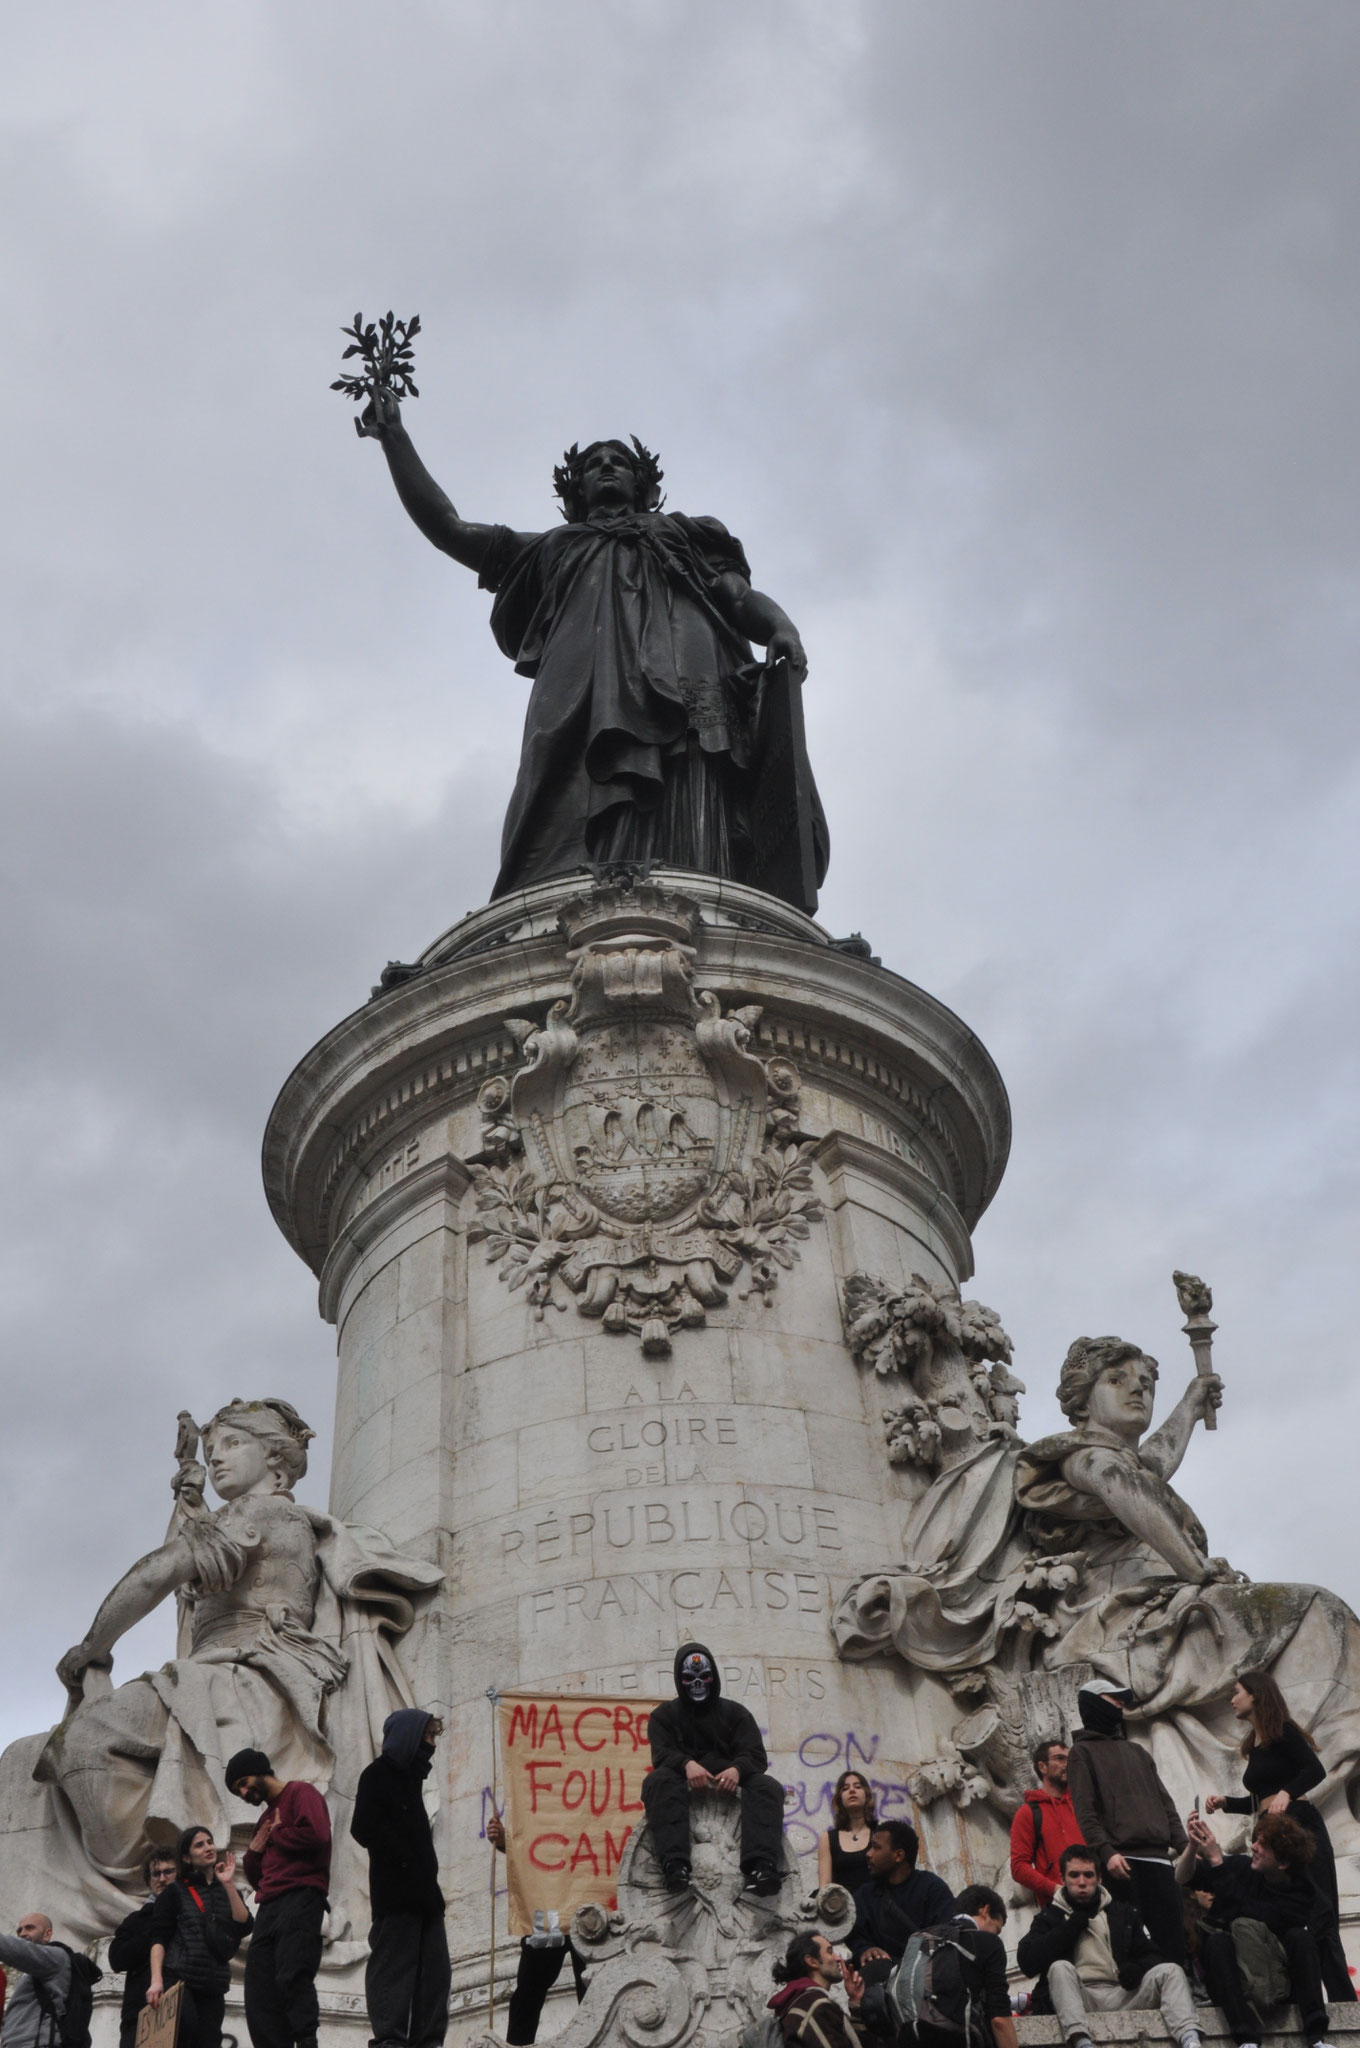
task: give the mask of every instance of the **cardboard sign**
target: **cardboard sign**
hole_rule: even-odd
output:
[[[144,2006],[138,2017],[134,2048],[175,2048],[179,2027],[181,2001],[183,1986],[178,1981],[164,1992],[157,2007]]]
[[[508,1924],[513,1935],[533,1932],[533,1910],[557,1910],[564,1934],[576,1907],[594,1901],[611,1910],[616,1906],[618,1870],[629,1835],[643,1813],[640,1785],[651,1764],[647,1722],[656,1700],[595,1694],[545,1695],[506,1692],[499,1700],[499,1728],[506,1801]]]

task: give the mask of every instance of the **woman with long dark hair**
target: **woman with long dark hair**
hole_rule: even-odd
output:
[[[857,1771],[845,1770],[838,1779],[832,1794],[833,1825],[818,1840],[818,1887],[836,1883],[853,1892],[870,1879],[867,1854],[875,1817],[874,1795],[867,1779]]]
[[[146,2002],[154,2008],[170,1985],[182,1983],[178,2048],[220,2048],[230,1962],[253,1922],[234,1882],[236,1857],[229,1851],[219,1857],[210,1829],[197,1826],[184,1829],[177,1848],[179,1879],[157,1898],[152,1915],[151,1975]]]
[[[1326,1769],[1310,1734],[1291,1718],[1283,1694],[1272,1676],[1261,1669],[1240,1671],[1230,1700],[1234,1715],[1248,1725],[1239,1751],[1245,1761],[1242,1796],[1209,1795],[1205,1801],[1206,1812],[1259,1813],[1286,1817],[1307,1828],[1316,1845],[1309,1874],[1335,1913],[1340,1911],[1334,1854],[1326,1824],[1307,1794],[1325,1779]],[[1337,1928],[1335,1939],[1320,1945],[1324,1981],[1331,2000],[1354,2000],[1356,1996]]]

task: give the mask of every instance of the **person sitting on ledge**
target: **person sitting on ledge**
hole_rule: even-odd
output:
[[[777,1988],[767,2004],[778,2020],[784,2042],[792,2048],[861,2048],[869,2039],[858,2014],[864,1990],[863,1980],[851,1965],[842,1963],[828,1939],[813,1931],[794,1935],[783,1958],[774,1965],[772,1973]],[[843,1982],[850,2007],[850,2019],[831,1995],[832,1985]],[[759,2041],[758,2029],[748,2027],[743,2034],[743,2048],[748,2037]]]
[[[877,1976],[884,1974],[882,1966],[899,1962],[912,1933],[949,1921],[956,1913],[955,1897],[942,1879],[932,1872],[918,1869],[919,1837],[908,1822],[893,1820],[878,1824],[871,1837],[868,1853],[871,1880],[855,1892],[856,1915],[848,1941],[855,1964]]]
[[[1060,1860],[1063,1883],[1051,1902],[1040,1910],[1017,1948],[1017,1965],[1022,1974],[1039,1978],[1030,2010],[1056,2013],[1069,2048],[1091,2048],[1087,2019],[1088,2013],[1160,2010],[1166,2029],[1182,2048],[1201,2048],[1192,1995],[1183,1968],[1160,1957],[1135,1906],[1103,1889],[1095,1852],[1078,1843],[1064,1848]]]
[[[784,1787],[767,1772],[768,1757],[755,1719],[744,1705],[721,1698],[721,1680],[711,1650],[693,1640],[680,1646],[674,1660],[676,1698],[657,1707],[649,1717],[652,1770],[643,1778],[642,1795],[653,1845],[668,1892],[682,1893],[691,1882],[689,1800],[693,1792],[716,1791],[729,1796],[741,1793],[741,1867],[747,1878],[742,1895],[771,1896],[780,1891]]]
[[[1243,1923],[1255,1923],[1277,1943],[1277,1997],[1288,1996],[1298,2007],[1305,2040],[1315,2048],[1326,2048],[1327,2012],[1322,1983],[1320,1949],[1336,1920],[1308,1870],[1316,1849],[1311,1831],[1286,1816],[1263,1814],[1257,1819],[1250,1855],[1227,1856],[1205,1821],[1196,1813],[1188,1819],[1189,1845],[1177,1868],[1183,1880],[1202,1876],[1214,1897],[1213,1920],[1229,1922],[1228,1927],[1206,1926],[1200,1934],[1200,1960],[1205,1982],[1215,2003],[1222,2009],[1238,2048],[1261,2042],[1264,2032],[1258,2005],[1276,2000],[1248,1995],[1241,1964],[1248,1951],[1239,1946],[1233,1929]]]

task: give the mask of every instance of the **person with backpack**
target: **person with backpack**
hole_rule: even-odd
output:
[[[17,1975],[9,1984],[0,2036],[0,2048],[89,2048],[93,1986],[103,1975],[86,1956],[53,1939],[52,1923],[46,1915],[36,1911],[23,1914],[14,1936],[0,1935],[0,1963]]]
[[[223,1774],[228,1791],[264,1813],[244,1855],[245,1876],[255,1891],[257,1916],[245,1968],[244,2004],[252,2048],[316,2048],[319,2014],[315,1980],[322,1959],[322,1921],[327,1910],[331,1857],[331,1824],[324,1796],[305,1780],[284,1781],[275,1774],[269,1757],[255,1748],[233,1754]]]
[[[1036,1788],[1026,1791],[1010,1827],[1010,1871],[1016,1883],[1029,1889],[1040,1907],[1049,1903],[1061,1884],[1059,1860],[1064,1847],[1084,1840],[1068,1787],[1068,1747],[1062,1740],[1052,1739],[1038,1744],[1033,1759],[1039,1782]]]
[[[1131,1691],[1106,1678],[1086,1682],[1077,1693],[1081,1727],[1075,1734],[1068,1756],[1068,1781],[1081,1839],[1098,1856],[1103,1881],[1113,1898],[1135,1907],[1162,1959],[1183,1966],[1188,1962],[1181,1895],[1172,1865],[1186,1846],[1185,1826],[1148,1750],[1128,1739],[1124,1713],[1136,1703]]]
[[[865,1993],[861,2008],[866,2023],[891,2039],[912,2041],[916,2048],[1018,2048],[1008,1989],[1006,1951],[1000,1935],[1007,1921],[1007,1907],[996,1890],[972,1884],[957,1896],[953,1918],[937,1926],[920,1930],[909,1939],[901,1964],[887,1984]]]
[[[138,2021],[144,2006],[151,1973],[152,1917],[156,1900],[176,1880],[177,1866],[173,1851],[155,1848],[145,1862],[143,1873],[150,1897],[122,1921],[112,1939],[109,1951],[110,1970],[126,1973],[121,2006],[119,2048],[134,2048]]]
[[[182,1983],[178,2048],[220,2048],[230,1961],[254,1922],[235,1884],[235,1858],[229,1851],[220,1859],[210,1829],[196,1825],[181,1833],[177,1855],[178,1878],[156,1900],[152,1913],[151,1975],[145,2002],[154,2009],[172,1984]]]
[[[1223,2012],[1238,2048],[1259,2042],[1263,2036],[1261,2009],[1287,1997],[1298,2007],[1304,2038],[1314,2048],[1326,2048],[1327,2014],[1321,1967],[1321,1949],[1337,1918],[1308,1870],[1316,1852],[1312,1831],[1287,1815],[1261,1814],[1256,1823],[1250,1855],[1227,1856],[1206,1823],[1196,1814],[1189,1818],[1190,1846],[1199,1860],[1193,1874],[1203,1877],[1213,1894],[1213,1925],[1201,1936],[1201,1965],[1210,1995]]]
[[[843,1963],[826,1937],[814,1932],[795,1935],[772,1973],[777,1987],[760,2022],[743,2030],[741,2048],[848,2048],[866,2048],[866,2036],[858,2018],[864,1991],[863,1980],[851,1965]],[[850,2019],[831,1993],[832,1985],[843,1983],[850,2004]]]
[[[1030,2011],[1056,2014],[1069,2048],[1091,2048],[1087,2016],[1091,2012],[1159,2010],[1169,2034],[1183,2048],[1202,2048],[1191,1991],[1183,1968],[1160,1957],[1135,1907],[1114,1897],[1102,1886],[1096,1854],[1084,1845],[1068,1845],[1059,1859],[1063,1883],[1050,1903],[1039,1911],[1017,1948],[1017,1965],[1022,1974],[1039,1978]]]
[[[937,1925],[951,1918],[956,1910],[954,1897],[945,1882],[932,1872],[917,1869],[919,1838],[910,1823],[894,1820],[878,1824],[871,1837],[868,1853],[871,1880],[855,1892],[856,1916],[848,1939],[855,1966],[880,1979],[886,1972],[883,1966],[899,1961],[911,1936],[924,1927]]]

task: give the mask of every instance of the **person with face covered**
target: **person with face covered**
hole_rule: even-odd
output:
[[[648,1720],[653,1768],[643,1781],[642,1794],[654,1847],[668,1891],[683,1892],[691,1879],[689,1801],[693,1792],[714,1791],[741,1799],[741,1866],[746,1877],[745,1894],[770,1897],[780,1890],[784,1788],[767,1772],[768,1757],[756,1721],[745,1707],[721,1697],[721,1680],[711,1651],[699,1642],[687,1642],[678,1649],[674,1663],[676,1698],[656,1708]]]
[[[374,2048],[438,2048],[447,2031],[450,1966],[437,1854],[422,1792],[443,1723],[423,1709],[400,1709],[385,1718],[381,1754],[360,1773],[349,1832],[368,1851],[371,1918],[365,1996]]]
[[[1131,1691],[1099,1676],[1082,1686],[1077,1697],[1082,1727],[1074,1735],[1068,1759],[1068,1785],[1082,1840],[1098,1857],[1104,1882],[1112,1898],[1135,1905],[1161,1958],[1184,1968],[1188,1961],[1181,1896],[1173,1865],[1188,1840],[1179,1813],[1148,1752],[1126,1738],[1124,1711],[1135,1703]]]

